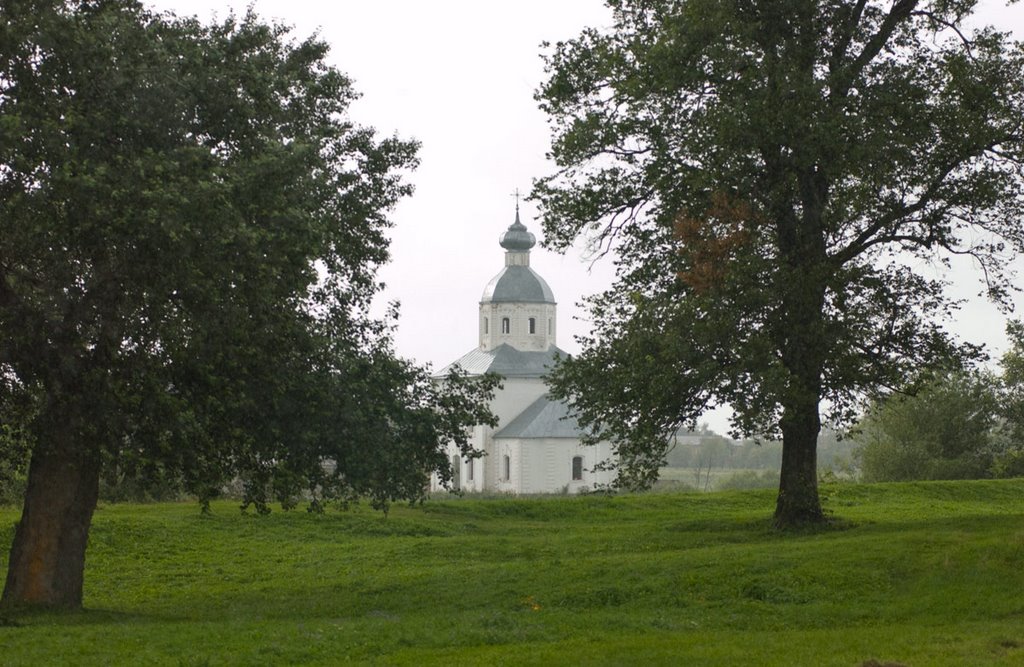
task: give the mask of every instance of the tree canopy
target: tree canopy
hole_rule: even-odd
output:
[[[387,258],[388,210],[412,190],[402,176],[416,164],[416,142],[377,136],[350,121],[346,111],[356,96],[349,79],[326,62],[327,45],[315,38],[293,41],[285,27],[265,23],[251,13],[206,26],[195,19],[150,13],[132,0],[9,0],[0,23],[0,339],[0,426],[30,450],[27,497],[12,547],[5,602],[80,605],[83,558],[100,470],[114,467],[145,477],[173,480],[205,500],[236,474],[245,482],[245,501],[263,511],[272,497],[292,504],[304,492],[316,509],[324,498],[370,496],[375,505],[422,497],[430,473],[451,476],[441,445],[455,441],[470,456],[466,427],[494,420],[485,405],[495,382],[452,375],[438,387],[423,369],[394,355],[389,321],[371,318],[369,306],[381,287],[375,271]]]
[[[536,95],[555,131],[551,152],[559,169],[535,184],[548,243],[563,250],[580,238],[615,257],[618,281],[611,289],[588,300],[595,334],[582,340],[585,351],[562,365],[554,377],[555,394],[572,401],[582,423],[617,444],[625,484],[649,484],[664,456],[667,435],[718,403],[734,407],[736,431],[783,439],[783,458],[776,522],[782,525],[823,521],[816,485],[815,440],[824,419],[838,423],[853,417],[861,400],[899,386],[924,365],[978,357],[978,348],[952,339],[942,324],[957,304],[946,292],[940,268],[964,254],[984,270],[986,294],[1005,306],[1013,283],[1006,260],[1023,248],[1024,61],[1021,46],[993,28],[967,28],[975,0],[610,0],[614,25],[554,46],[547,55],[548,78]]]

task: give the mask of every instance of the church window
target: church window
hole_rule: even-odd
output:
[[[486,316],[484,319],[484,332],[485,334],[489,333],[488,328],[489,330],[489,324],[488,319]]]
[[[510,458],[508,455],[504,455],[503,460],[502,480],[509,481],[511,477],[511,471]]]
[[[502,318],[502,334],[506,334],[510,333],[510,319],[507,317]]]
[[[473,459],[467,459],[466,464],[467,468],[467,472],[466,477],[467,481],[472,482],[474,479],[474,464]]]
[[[453,455],[451,460],[452,474],[452,487],[457,490],[461,488],[461,464],[460,457],[456,455]]]
[[[529,329],[529,333],[532,334],[536,333],[536,319],[531,317],[528,321]]]
[[[572,460],[572,481],[578,481],[583,479],[583,460],[581,456],[575,456]]]
[[[549,317],[548,322],[548,334],[549,336],[552,335],[552,321]]]

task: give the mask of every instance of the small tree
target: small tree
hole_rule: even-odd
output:
[[[1024,60],[1020,46],[992,28],[970,32],[965,26],[976,0],[609,0],[614,20],[610,31],[586,30],[576,39],[557,45],[547,57],[548,79],[537,94],[555,132],[551,152],[560,170],[536,183],[548,243],[563,250],[582,237],[598,250],[615,249],[619,280],[613,288],[588,300],[595,333],[581,340],[584,352],[561,365],[553,377],[554,394],[573,402],[581,424],[617,446],[624,485],[649,484],[663,458],[668,435],[716,403],[733,405],[737,431],[783,440],[783,454],[775,521],[781,526],[824,521],[817,489],[816,443],[825,404],[827,422],[842,424],[852,418],[863,396],[883,393],[937,359],[973,357],[975,348],[953,342],[939,324],[956,305],[920,266],[967,254],[986,271],[988,295],[1005,303],[1008,257],[1024,247],[1020,224],[1024,216]]]
[[[4,0],[0,29],[0,399],[3,454],[17,441],[31,454],[23,510],[11,549],[3,603],[80,606],[85,552],[101,471],[110,466],[152,479],[171,479],[206,501],[235,474],[245,481],[245,502],[264,512],[271,497],[293,504],[302,489],[313,495],[313,509],[326,497],[371,496],[375,505],[422,497],[430,472],[451,477],[442,446],[450,440],[472,455],[465,433],[475,423],[494,423],[485,405],[495,382],[452,375],[442,387],[431,382],[426,371],[395,356],[388,324],[368,317],[369,302],[380,290],[375,269],[387,259],[387,211],[410,190],[401,175],[415,164],[415,143],[376,136],[347,119],[347,107],[356,96],[347,78],[324,62],[327,46],[318,40],[290,41],[285,28],[263,23],[252,14],[211,25],[148,12],[132,0]]]

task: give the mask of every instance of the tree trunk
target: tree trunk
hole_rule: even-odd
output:
[[[824,253],[820,236],[810,235],[811,240],[797,245],[798,251],[792,254],[784,303],[786,317],[779,333],[782,363],[790,374],[782,398],[782,414],[779,425],[784,439],[779,491],[774,519],[775,526],[785,527],[824,523],[825,519],[820,502],[817,483],[817,438],[821,429],[819,406],[822,396],[824,360],[827,355],[822,324],[826,286],[824,262],[812,260]]]
[[[826,520],[821,507],[817,483],[817,438],[820,431],[820,420],[817,400],[786,406],[781,422],[783,437],[783,452],[779,491],[773,523],[778,527],[789,527],[812,524],[820,524]]]
[[[37,448],[31,459],[22,517],[17,526],[10,554],[6,583],[0,603],[12,606],[42,606],[76,608],[82,605],[85,556],[89,528],[98,497],[100,461],[96,455],[80,452],[71,442],[65,441]]]

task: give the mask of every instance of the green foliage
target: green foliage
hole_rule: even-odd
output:
[[[123,473],[112,467],[108,466],[100,480],[99,493],[99,499],[103,502],[152,502],[180,500],[185,496],[178,480],[173,478],[147,477],[131,476]]]
[[[862,444],[857,453],[864,481],[891,481],[945,479],[976,479],[990,476],[996,454],[1000,404],[996,378],[983,373],[956,371],[931,376],[914,395],[895,395],[872,407],[857,428],[857,438]]]
[[[1024,476],[1024,378],[1021,359],[1024,352],[1024,331],[1016,321],[1007,326],[1011,346],[1001,360],[1001,374],[959,370],[924,374],[912,394],[895,394],[872,404],[854,432],[859,448],[856,453],[865,481],[883,481],[929,479],[956,479]]]
[[[1024,448],[1018,442],[1014,447],[999,453],[993,463],[991,470],[993,476],[999,478],[1007,478],[1024,477]]]
[[[21,501],[24,496],[27,475],[28,461],[31,443],[23,425],[35,411],[35,397],[30,395],[16,395],[9,391],[0,391],[0,505],[13,505]],[[0,385],[13,382],[13,378],[0,378]]]
[[[244,480],[245,501],[264,511],[273,497],[290,504],[305,493],[317,509],[326,497],[370,496],[380,508],[397,499],[420,499],[430,472],[448,473],[440,445],[453,440],[470,456],[464,429],[493,419],[483,406],[496,382],[455,376],[435,385],[425,370],[395,356],[390,320],[371,319],[367,309],[381,288],[375,271],[387,258],[388,211],[411,190],[402,175],[416,165],[415,142],[383,137],[351,122],[346,109],[357,96],[348,78],[326,63],[327,45],[315,38],[295,41],[284,27],[263,22],[251,13],[210,25],[148,11],[132,0],[13,0],[4,3],[0,42],[0,339],[0,405],[31,405],[32,410],[1,411],[4,466],[18,466],[8,444],[14,431],[35,452],[60,445],[76,457],[103,458],[107,480],[160,489],[182,488],[206,500],[236,474]]]
[[[4,665],[215,664],[551,664],[862,665],[870,662],[915,665],[1010,665],[1024,659],[1024,636],[1019,619],[1024,551],[1024,480],[976,482],[825,486],[826,507],[844,520],[833,528],[782,537],[768,527],[763,508],[772,491],[443,501],[414,508],[396,506],[386,519],[364,507],[318,514],[276,512],[264,518],[239,514],[233,503],[216,501],[206,517],[187,504],[101,506],[94,522],[84,613],[4,613],[0,631]],[[9,538],[16,511],[0,508],[0,540]]]
[[[4,451],[0,450],[0,505],[14,505],[20,502],[24,496],[26,484],[27,457],[13,454],[8,450]]]
[[[588,301],[595,334],[580,340],[585,351],[558,367],[553,392],[573,402],[582,424],[615,443],[622,461],[622,485],[647,485],[665,456],[666,437],[716,403],[734,407],[737,431],[781,439],[788,453],[781,477],[793,505],[780,501],[778,512],[815,515],[814,444],[821,422],[819,405],[828,405],[827,424],[850,421],[864,396],[900,384],[917,369],[941,360],[973,358],[978,350],[951,340],[940,324],[956,306],[941,282],[916,272],[921,264],[968,253],[985,269],[990,297],[1004,302],[1010,282],[1005,254],[1023,250],[1024,184],[1019,168],[1024,152],[1019,126],[1024,110],[1024,51],[997,30],[967,28],[975,0],[831,2],[820,0],[771,0],[737,3],[714,0],[612,0],[613,25],[554,46],[547,55],[548,78],[536,95],[555,132],[551,151],[559,170],[535,184],[548,244],[564,250],[580,238],[617,258],[618,282]]]
[[[1011,321],[1006,327],[1011,346],[1001,359],[1001,370],[1000,415],[1003,421],[1002,435],[1004,439],[1004,446],[996,458],[993,468],[995,475],[1001,477],[1011,477],[1024,476],[1024,324],[1018,321]]]

